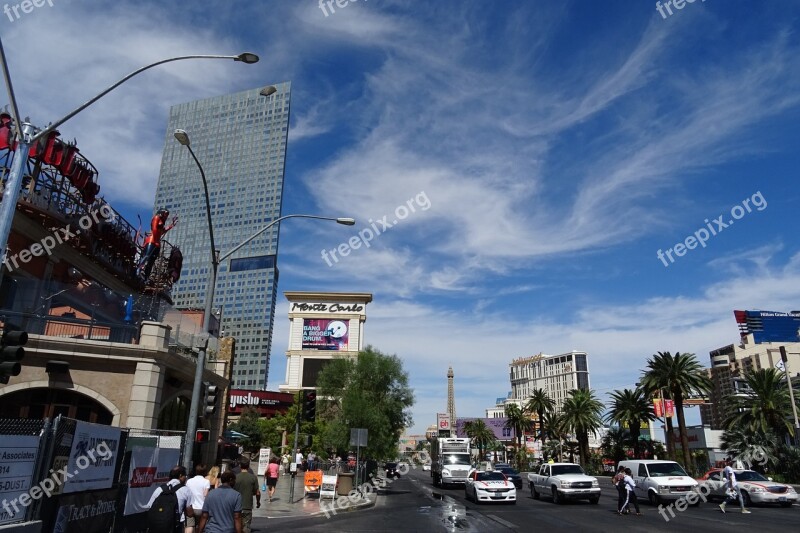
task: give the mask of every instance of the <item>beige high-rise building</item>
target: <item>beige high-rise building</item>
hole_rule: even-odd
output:
[[[710,395],[710,404],[700,406],[703,425],[708,425],[713,429],[724,429],[724,421],[727,414],[724,408],[725,398],[744,392],[746,388],[745,375],[749,372],[767,368],[783,368],[781,361],[780,347],[784,346],[787,353],[789,371],[795,380],[800,379],[800,342],[768,342],[756,343],[752,333],[742,337],[742,343],[737,345],[732,344],[710,352],[711,366],[709,372],[713,385],[713,389]]]
[[[511,399],[525,401],[529,398],[534,390],[538,388],[544,389],[547,393],[556,403],[556,408],[559,412],[569,391],[575,389],[590,389],[590,383],[586,351],[573,351],[558,355],[548,355],[541,353],[533,356],[514,359],[510,364],[510,377],[512,390]]]

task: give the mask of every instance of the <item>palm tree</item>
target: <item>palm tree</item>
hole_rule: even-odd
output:
[[[611,458],[616,463],[627,458],[626,443],[630,440],[630,435],[628,431],[620,427],[611,427],[603,438],[602,445],[605,456]]]
[[[707,394],[712,388],[712,383],[705,369],[699,362],[694,354],[677,352],[674,356],[667,352],[659,352],[647,360],[647,369],[642,376],[642,386],[649,395],[661,389],[666,389],[673,401],[678,420],[679,432],[682,446],[684,467],[691,468],[691,455],[688,443],[688,437],[683,409],[684,399],[694,394]],[[672,438],[669,417],[666,417],[668,422],[668,445]]]
[[[626,388],[621,391],[617,390],[611,393],[612,400],[609,412],[606,416],[606,420],[617,423],[621,426],[627,425],[633,445],[634,458],[640,458],[640,444],[639,439],[641,422],[655,420],[655,413],[646,394],[639,386],[632,390]]]
[[[596,398],[594,391],[583,389],[575,389],[569,391],[567,399],[563,402],[561,419],[563,428],[576,435],[579,446],[579,451],[581,464],[585,466],[589,459],[590,454],[588,436],[590,432],[596,435],[598,429],[603,426],[602,417],[604,406],[600,400]]]
[[[505,406],[505,414],[506,418],[505,427],[514,431],[515,439],[515,457],[522,444],[522,438],[526,430],[531,430],[533,426],[533,422],[526,413],[523,412],[517,404],[510,403]]]
[[[544,415],[541,424],[546,439],[551,439],[558,438],[565,433],[560,426],[562,426],[559,414],[554,411],[544,413]]]
[[[769,464],[775,465],[777,461],[777,444],[778,440],[772,432],[755,431],[747,427],[738,427],[726,430],[722,435],[721,448],[751,467],[763,471],[763,467]]]
[[[746,427],[753,431],[764,433],[771,431],[780,436],[787,434],[794,436],[794,428],[790,421],[792,417],[792,408],[788,388],[785,383],[785,373],[775,368],[766,368],[747,373],[745,377],[747,388],[742,394],[726,397],[726,411],[731,413],[725,422],[725,427],[729,429]]]
[[[484,421],[480,419],[475,420],[467,421],[464,425],[464,431],[467,436],[471,438],[474,444],[478,447],[479,455],[479,460],[482,461],[485,459],[485,451],[496,439],[493,430],[487,426]]]
[[[545,390],[541,388],[537,388],[532,393],[524,408],[525,412],[537,415],[537,420],[539,424],[539,439],[543,442],[545,439],[545,430],[543,422],[545,413],[554,412],[556,404],[555,400],[550,397]]]

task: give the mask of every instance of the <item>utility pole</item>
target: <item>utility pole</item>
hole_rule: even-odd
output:
[[[798,415],[793,392],[790,370],[786,350],[784,346],[780,346],[780,350],[781,358],[784,364],[784,371],[786,375],[793,415],[795,428],[794,435],[794,440],[795,446],[800,445],[800,422],[798,419]]]

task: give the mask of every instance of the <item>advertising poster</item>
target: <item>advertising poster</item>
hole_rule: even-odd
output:
[[[663,416],[662,399],[654,399],[654,408],[655,414],[658,418]]]
[[[169,480],[169,471],[180,462],[180,449],[134,446],[131,451],[129,487],[125,504],[124,515],[140,513],[147,510],[146,506],[156,488]]]
[[[0,499],[4,502],[19,501],[19,497],[29,491],[34,470],[39,444],[39,436],[3,435],[0,447]],[[22,521],[26,510],[26,506],[13,506],[8,505],[0,507],[0,524]]]
[[[342,351],[348,350],[349,331],[347,322],[342,320],[326,319],[303,319],[303,328],[302,349]]]
[[[77,421],[69,457],[67,463],[67,472],[73,475],[65,481],[63,492],[65,494],[81,491],[110,488],[113,484],[121,433],[120,429],[114,427]]]
[[[110,530],[115,516],[119,489],[110,489],[62,496],[59,501],[59,505],[52,531],[56,533],[70,533],[74,532],[87,533],[104,533]]]

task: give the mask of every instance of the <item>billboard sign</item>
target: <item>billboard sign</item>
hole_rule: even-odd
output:
[[[798,329],[800,329],[800,314],[768,311],[749,311],[735,310],[734,313],[742,338],[748,334],[753,334],[755,343],[776,342],[796,342],[798,338]]]
[[[437,426],[440,431],[444,430],[448,431],[451,430],[451,423],[449,415],[446,413],[437,413]]]
[[[349,332],[348,321],[333,319],[303,319],[303,332],[301,349],[306,350],[320,350],[345,351],[349,349]]]
[[[248,390],[232,389],[228,397],[228,413],[235,415],[241,414],[242,410],[247,407],[251,407],[257,409],[262,416],[270,416],[278,414],[285,414],[293,404],[294,400],[294,396],[290,393],[286,393],[267,391]]]

